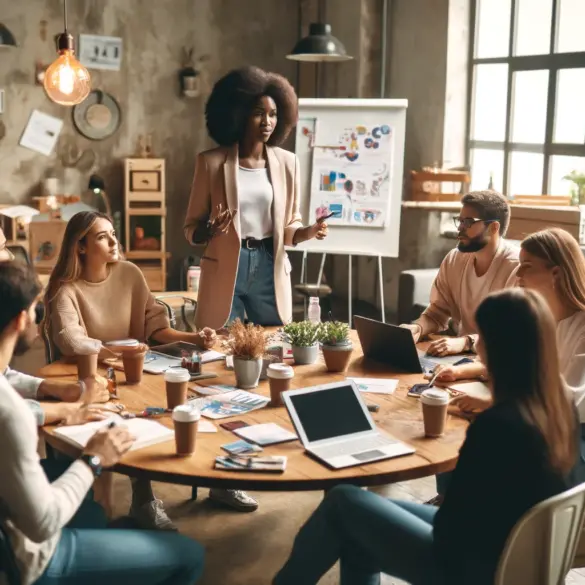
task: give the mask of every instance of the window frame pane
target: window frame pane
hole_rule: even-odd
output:
[[[504,151],[504,170],[503,177],[504,193],[509,195],[506,188],[510,182],[510,154],[515,151],[543,154],[542,192],[547,194],[552,170],[551,156],[570,156],[585,157],[585,144],[554,143],[554,129],[558,78],[557,73],[560,69],[585,68],[585,51],[577,53],[560,53],[554,52],[557,40],[557,23],[561,1],[557,0],[553,1],[553,12],[551,25],[550,53],[545,55],[513,55],[514,34],[510,40],[510,52],[508,56],[496,58],[481,58],[476,56],[477,31],[476,27],[478,0],[472,0],[470,23],[473,35],[470,52],[468,91],[471,99],[474,90],[474,78],[477,66],[489,64],[508,64],[508,89],[506,111],[506,130],[504,139],[495,141],[475,139],[472,134],[473,118],[474,114],[473,99],[468,100],[466,165],[470,165],[473,149],[498,149]],[[545,135],[543,143],[539,144],[514,143],[512,129],[512,109],[513,105],[512,84],[514,74],[523,71],[540,70],[549,71],[546,114]],[[515,31],[516,24],[517,0],[512,0],[512,8],[510,18],[510,30]]]

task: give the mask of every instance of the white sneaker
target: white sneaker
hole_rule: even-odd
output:
[[[131,506],[129,516],[135,520],[141,528],[151,530],[177,531],[178,530],[166,513],[163,506],[163,501],[157,499],[145,503],[137,507]]]
[[[242,512],[254,512],[258,507],[258,502],[244,491],[238,490],[229,490],[214,488],[209,490],[209,498],[213,501],[220,503]]]

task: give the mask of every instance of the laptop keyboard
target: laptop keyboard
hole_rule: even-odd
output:
[[[390,438],[378,435],[379,436],[370,437],[359,439],[349,442],[345,442],[333,445],[327,447],[313,448],[312,451],[325,459],[330,459],[338,456],[358,454],[370,450],[396,443],[396,441]]]

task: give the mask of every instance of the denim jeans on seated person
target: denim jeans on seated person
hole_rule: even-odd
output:
[[[332,489],[297,535],[290,558],[274,579],[273,585],[316,585],[321,577],[340,559],[340,585],[380,585],[380,572],[408,581],[413,585],[442,585],[444,581],[436,562],[433,544],[433,521],[437,507],[409,502],[388,500],[378,495],[354,486],[342,485]]]
[[[264,244],[256,249],[241,248],[240,252],[238,269],[232,305],[229,320],[229,324],[238,318],[243,322],[246,317],[253,323],[264,326],[273,326],[282,325],[276,303],[274,279],[274,262],[272,249],[268,250]]]
[[[33,585],[128,585],[136,582],[142,585],[193,585],[199,578],[203,570],[204,551],[202,546],[194,540],[174,532],[112,529],[106,529],[107,518],[101,506],[90,499],[85,499],[72,520],[62,531],[60,540],[45,572]],[[55,481],[71,462],[45,459],[42,463],[49,481]]]

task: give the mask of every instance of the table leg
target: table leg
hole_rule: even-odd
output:
[[[382,257],[378,255],[378,268],[379,286],[380,294],[381,312],[382,322],[385,323],[385,312],[384,295],[383,274],[383,270]]]
[[[197,500],[198,494],[198,490],[197,486],[193,486],[192,488],[191,497],[191,501],[193,501]]]

